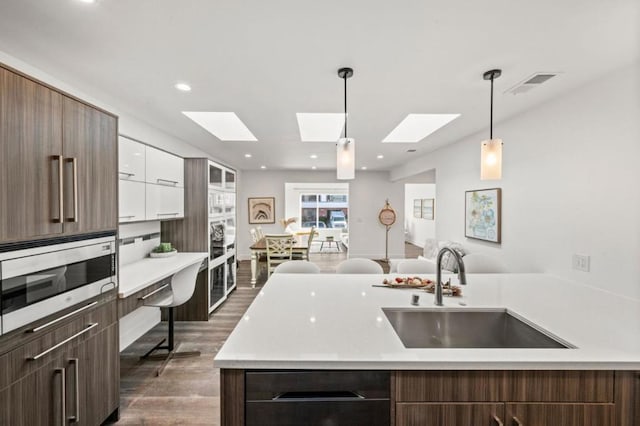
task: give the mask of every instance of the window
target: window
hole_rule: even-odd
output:
[[[348,222],[348,195],[344,194],[331,194],[321,193],[319,194],[301,194],[300,203],[300,209],[301,227],[305,228],[309,228],[314,226],[318,228],[339,228],[346,229]]]

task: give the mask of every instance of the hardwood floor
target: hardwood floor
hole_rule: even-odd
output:
[[[176,342],[180,343],[179,351],[201,350],[201,357],[173,359],[160,377],[155,377],[155,370],[161,361],[140,361],[139,357],[167,334],[167,327],[165,322],[158,325],[121,353],[121,387],[120,420],[116,425],[220,425],[219,370],[212,365],[214,357],[264,284],[266,276],[263,271],[254,290],[250,285],[250,261],[240,261],[237,273],[238,285],[224,304],[212,314],[209,322],[176,322],[175,332]],[[311,253],[310,260],[319,265],[323,273],[333,273],[338,263],[347,258],[346,252],[324,251],[320,253]],[[407,257],[417,257],[421,252],[420,248],[407,244],[405,248]],[[387,272],[388,264],[380,262]]]

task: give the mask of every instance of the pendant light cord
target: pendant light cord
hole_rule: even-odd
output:
[[[345,122],[344,137],[346,140],[347,136],[347,127],[348,123],[347,106],[347,79],[346,72],[344,78],[343,76],[344,82],[344,108]]]
[[[494,77],[492,73],[491,78],[491,86],[490,107],[490,140],[494,139],[493,138],[492,125],[493,127],[493,91]]]

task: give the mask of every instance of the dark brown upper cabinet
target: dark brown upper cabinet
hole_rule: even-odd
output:
[[[0,66],[0,243],[20,241],[64,235],[117,229],[117,117],[76,100],[48,86]]]

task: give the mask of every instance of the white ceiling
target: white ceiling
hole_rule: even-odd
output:
[[[357,140],[357,167],[367,166],[369,170],[387,169],[488,127],[489,83],[482,79],[482,72],[492,68],[503,68],[503,76],[496,81],[495,134],[499,136],[499,122],[640,58],[640,0],[490,0],[480,1],[458,0],[324,0],[320,1],[298,0],[100,0],[94,5],[74,0],[0,0],[0,50],[44,70],[82,90],[241,169],[257,169],[263,164],[272,169],[336,168],[334,144],[301,142],[295,112],[342,112],[343,85],[336,72],[340,66],[352,66],[356,72],[349,82],[349,135]],[[380,142],[408,113],[462,113],[461,117],[417,144],[384,144]],[[221,142],[188,119],[181,111],[235,111],[259,142]],[[559,70],[564,73],[526,94],[516,96],[502,93],[533,73]],[[193,92],[183,94],[173,87],[178,80],[190,82]],[[414,155],[405,152],[412,147],[418,150]],[[308,158],[314,152],[319,159]]]

